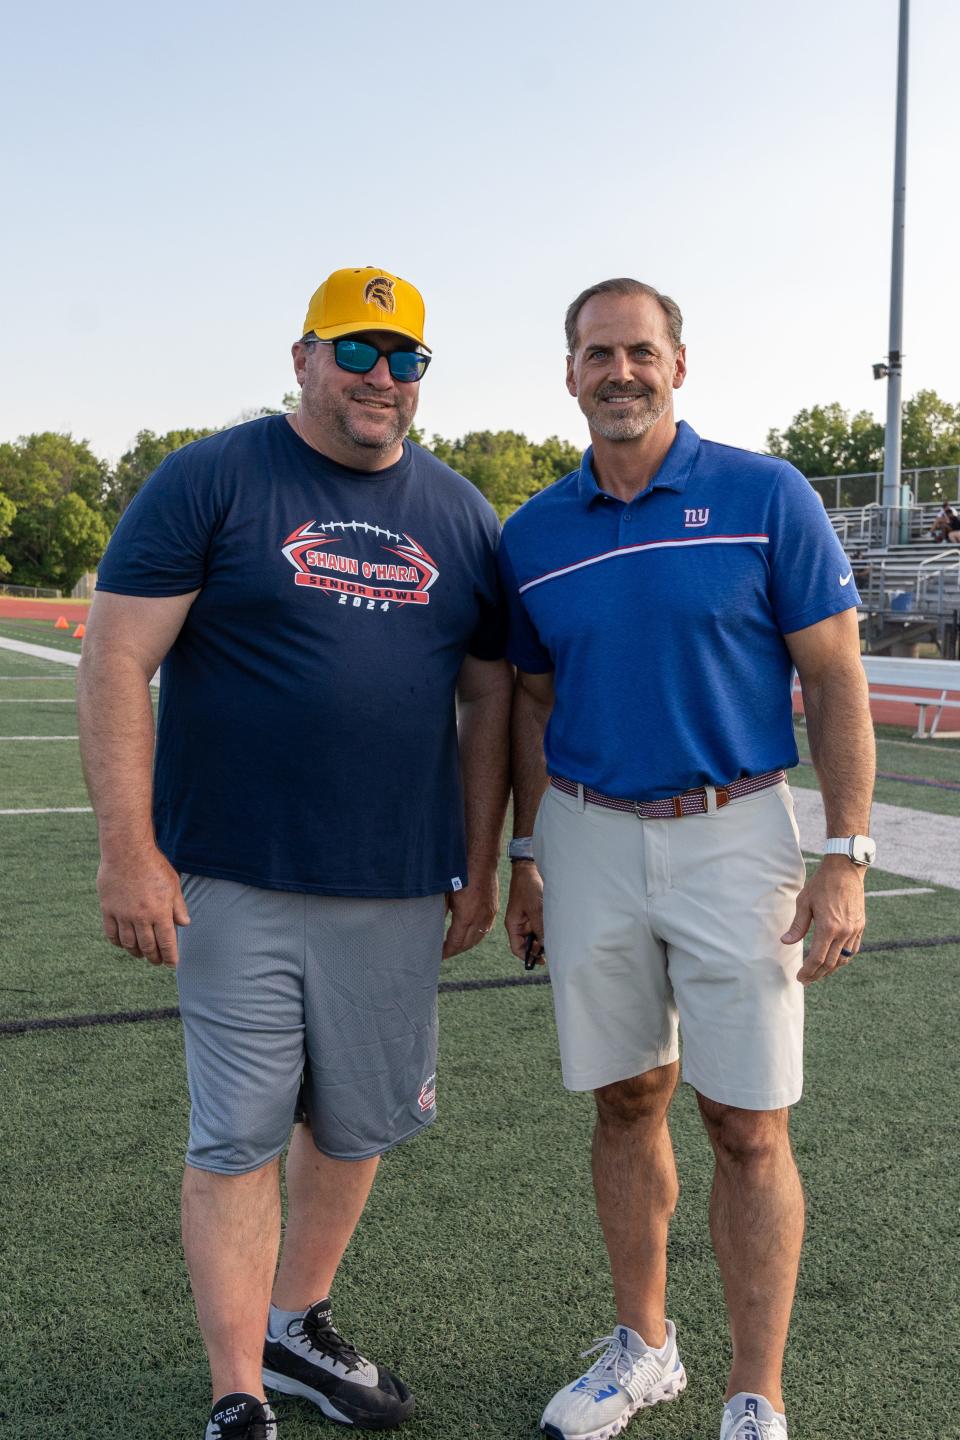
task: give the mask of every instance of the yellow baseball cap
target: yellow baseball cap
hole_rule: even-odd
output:
[[[312,296],[302,331],[303,335],[315,334],[322,339],[332,339],[362,330],[379,330],[395,332],[411,339],[427,351],[423,341],[425,309],[421,295],[412,284],[378,267],[338,269],[328,277]]]

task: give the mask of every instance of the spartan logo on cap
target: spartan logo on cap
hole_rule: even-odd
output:
[[[387,313],[394,313],[396,309],[396,300],[393,292],[394,280],[384,276],[378,276],[368,282],[363,290],[363,303],[368,304],[373,303]]]

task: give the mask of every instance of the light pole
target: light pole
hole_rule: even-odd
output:
[[[902,503],[901,477],[901,419],[903,293],[906,163],[907,86],[908,56],[909,0],[900,0],[899,14],[898,66],[892,244],[889,352],[885,364],[873,365],[874,377],[878,379],[886,377],[888,382],[882,502],[884,507],[899,508]]]

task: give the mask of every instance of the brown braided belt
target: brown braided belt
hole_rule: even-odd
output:
[[[583,798],[586,803],[616,811],[635,814],[642,818],[681,818],[685,816],[705,813],[709,810],[706,788],[692,789],[681,794],[650,802],[638,802],[606,795],[583,786]],[[781,769],[754,776],[741,778],[716,788],[716,809],[722,808],[732,801],[773,787],[786,779],[785,771]],[[577,783],[558,776],[550,776],[550,785],[575,799],[579,790]]]

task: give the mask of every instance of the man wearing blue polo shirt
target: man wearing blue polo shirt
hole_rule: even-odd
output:
[[[554,1440],[602,1440],[619,1432],[638,1409],[677,1397],[687,1382],[665,1306],[667,1227],[679,1192],[666,1114],[678,1079],[678,1027],[684,1038],[684,1079],[693,1084],[717,1163],[709,1218],[730,1320],[733,1360],[721,1422],[721,1440],[787,1440],[781,1373],[803,1231],[803,1196],[788,1137],[788,1109],[801,1095],[803,987],[843,966],[859,948],[864,925],[863,878],[875,850],[868,831],[875,758],[850,568],[813,488],[785,462],[706,442],[673,415],[673,395],[687,374],[679,308],[651,287],[625,278],[591,286],[567,310],[567,386],[588,419],[591,442],[579,469],[528,501],[505,525],[499,560],[511,610],[510,657],[518,667],[513,723],[515,834],[507,929],[518,957],[532,934],[549,956],[565,1085],[596,1095],[593,1183],[612,1273],[617,1320],[592,1368],[550,1400],[540,1426]],[[809,736],[831,836],[823,863],[807,885],[784,771],[798,762],[792,722],[792,667],[802,683]],[[813,924],[813,941],[804,961],[801,940]]]

